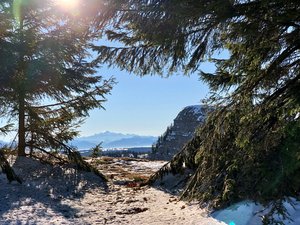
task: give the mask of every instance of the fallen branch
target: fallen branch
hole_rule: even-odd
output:
[[[75,163],[75,164],[79,170],[83,170],[88,172],[92,172],[96,175],[103,179],[104,181],[108,181],[108,179],[100,172],[94,167],[85,161],[84,161],[79,152],[75,150],[69,146],[57,140],[56,140],[65,150],[66,153],[68,157],[71,162]]]
[[[10,181],[8,182],[16,181],[21,184],[22,183],[21,179],[17,176],[7,160],[4,155],[3,150],[0,150],[0,166],[3,172],[4,174],[5,172],[7,179]]]

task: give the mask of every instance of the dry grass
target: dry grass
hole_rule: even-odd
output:
[[[140,171],[136,170],[135,165],[136,167],[136,162],[140,162],[147,161],[149,160],[141,159],[137,159],[125,157],[118,158],[106,157],[102,157],[95,159],[91,160],[92,165],[96,167],[98,169],[108,177],[114,182],[117,182],[122,181],[125,185],[133,183],[136,185],[134,186],[139,186],[140,184],[145,183],[151,175],[154,172],[149,169],[147,171],[147,169]]]

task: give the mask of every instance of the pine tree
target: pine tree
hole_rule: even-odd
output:
[[[18,155],[22,156],[26,154],[25,150],[27,146],[34,147],[56,149],[62,148],[61,143],[65,143],[74,137],[77,133],[75,129],[82,119],[87,116],[90,109],[101,108],[106,96],[110,91],[114,82],[113,78],[105,80],[100,76],[95,75],[97,67],[91,58],[91,51],[89,46],[95,39],[96,29],[93,29],[90,16],[87,12],[89,8],[82,3],[81,11],[77,13],[62,12],[57,6],[55,1],[48,0],[44,1],[32,0],[5,0],[0,3],[1,30],[0,35],[0,90],[1,94],[0,99],[1,109],[6,116],[18,119]]]
[[[91,156],[92,158],[96,158],[101,156],[103,151],[103,147],[102,146],[103,142],[102,142],[98,144],[92,148],[91,149]]]

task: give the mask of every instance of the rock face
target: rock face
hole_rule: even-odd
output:
[[[174,120],[174,123],[168,127],[164,134],[160,137],[152,149],[152,152],[149,157],[150,159],[161,160],[170,160],[176,153],[182,149],[182,148],[193,136],[197,127],[203,123],[206,117],[208,112],[211,111],[211,107],[204,105],[195,105],[191,106],[186,106],[177,116]]]

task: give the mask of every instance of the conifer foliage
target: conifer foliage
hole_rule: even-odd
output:
[[[76,12],[66,10],[57,6],[59,1],[49,0],[5,0],[0,2],[0,96],[1,114],[12,121],[18,121],[18,156],[25,156],[25,149],[44,149],[59,150],[65,148],[61,144],[71,140],[77,133],[76,128],[91,109],[100,108],[105,100],[105,95],[109,93],[114,83],[113,79],[105,79],[101,76],[96,75],[97,66],[92,60],[89,46],[95,39],[96,30],[91,25],[91,18],[88,12],[89,8],[85,3],[90,1],[82,1]]]
[[[113,64],[118,64],[120,68],[140,74],[158,73],[180,71],[187,73],[198,72],[202,80],[208,84],[212,92],[208,102],[215,105],[215,110],[209,117],[205,125],[201,127],[191,145],[187,145],[171,162],[171,168],[189,166],[196,171],[190,179],[183,194],[184,198],[197,198],[202,201],[208,201],[217,208],[244,198],[256,199],[263,202],[288,196],[295,196],[300,190],[299,176],[300,172],[299,154],[300,126],[300,5],[298,0],[255,0],[251,1],[229,0],[196,0],[188,1],[166,0],[130,0],[128,1],[112,1],[111,9],[115,14],[105,32],[109,40],[124,42],[124,47],[94,46],[99,54],[98,61]],[[204,73],[198,68],[205,59],[215,63],[217,70],[213,73]],[[214,58],[219,52],[228,52],[228,57]]]

